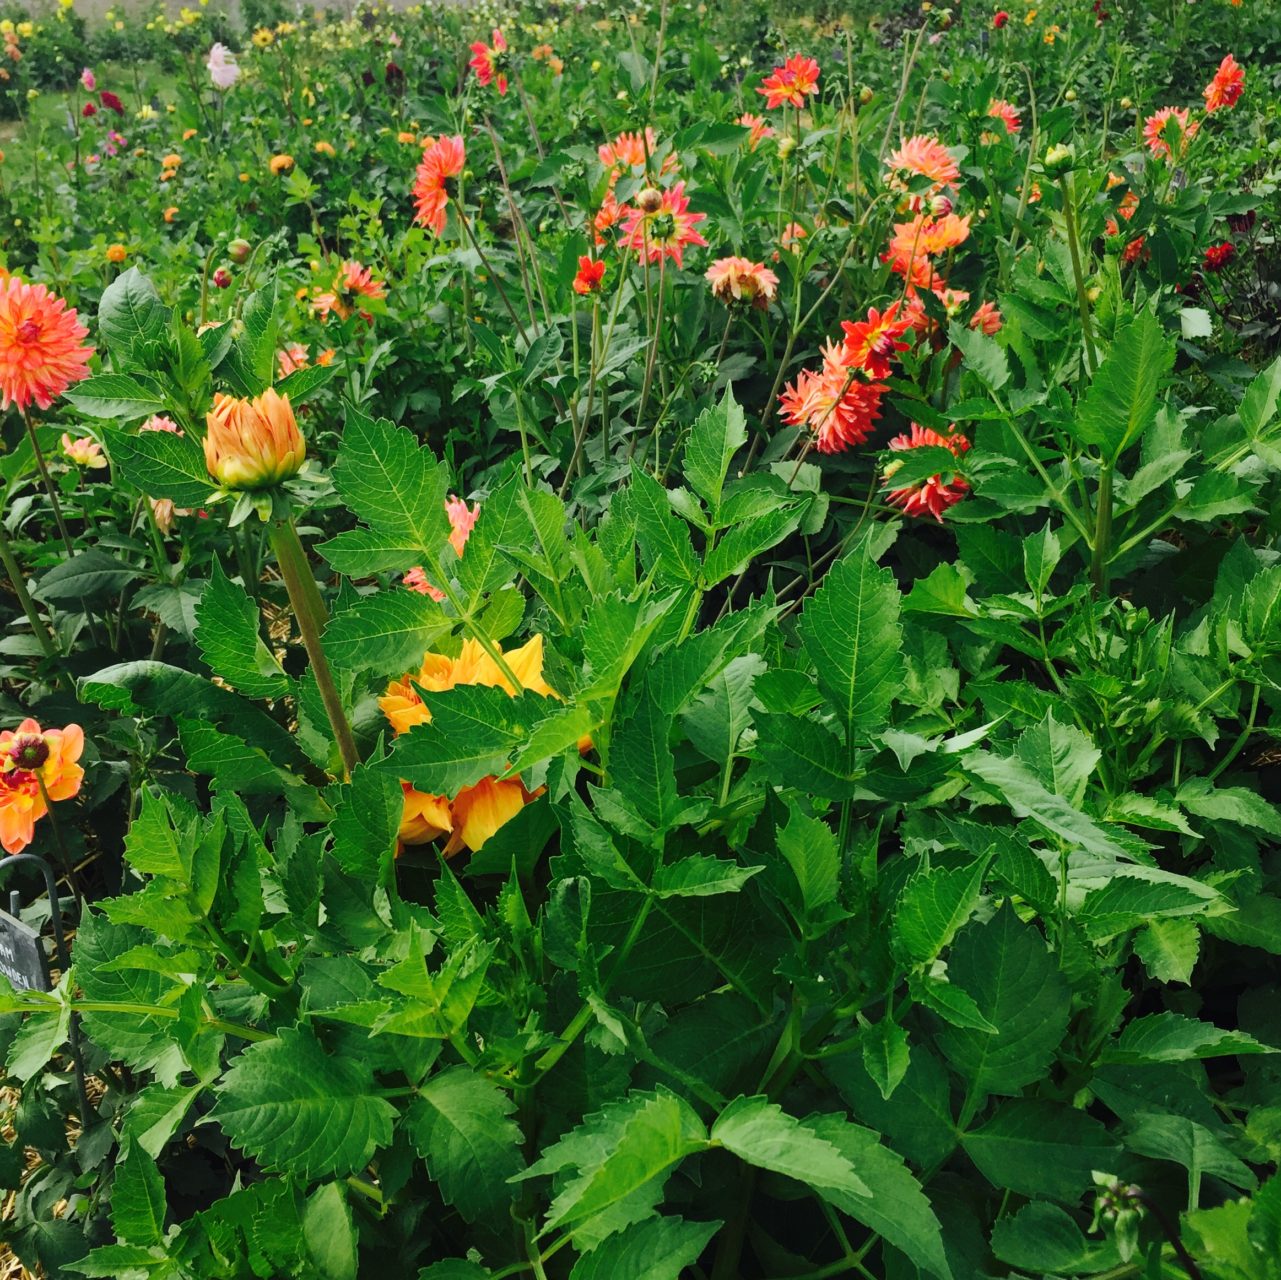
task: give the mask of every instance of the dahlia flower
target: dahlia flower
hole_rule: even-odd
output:
[[[941,523],[945,511],[969,493],[969,484],[959,476],[945,484],[940,473],[927,479],[888,493],[887,500],[903,509],[906,514],[917,517],[930,516]],[[958,458],[971,447],[965,435],[954,433],[947,436],[912,422],[910,434],[901,434],[889,442],[889,449],[898,453],[922,447],[946,447]],[[890,461],[883,469],[883,477],[888,482],[902,465],[902,461]]]
[[[636,251],[643,261],[656,262],[666,257],[673,259],[678,267],[682,266],[684,248],[688,245],[706,246],[707,242],[695,228],[708,215],[688,212],[689,199],[684,194],[684,184],[682,180],[669,189],[658,193],[651,188],[637,196],[637,206],[628,210],[623,228],[624,245]]]
[[[1235,61],[1232,55],[1228,54],[1223,59],[1213,78],[1203,91],[1207,112],[1212,113],[1224,107],[1231,108],[1235,106],[1244,90],[1245,80],[1244,71]]]
[[[817,61],[810,57],[795,55],[788,58],[781,67],[776,67],[757,89],[757,93],[765,97],[767,109],[774,109],[786,103],[799,109],[804,106],[806,97],[817,94],[820,71]]]
[[[94,349],[82,342],[89,330],[78,322],[77,313],[41,284],[28,284],[11,275],[0,280],[0,409],[14,404],[23,411],[33,403],[45,410],[74,383],[88,376],[88,361]]]
[[[48,804],[74,797],[80,789],[85,771],[78,763],[84,747],[84,731],[74,723],[59,729],[42,730],[37,720],[26,718],[15,730],[0,731],[0,847],[10,854],[21,853],[33,839],[35,823],[48,813]]]
[[[763,265],[741,257],[725,257],[714,262],[704,275],[711,285],[713,296],[728,305],[737,303],[763,309],[774,299],[779,281],[777,275]]]
[[[430,228],[437,237],[443,236],[446,223],[446,212],[450,194],[448,183],[463,171],[466,160],[462,136],[442,136],[425,146],[418,167],[413,191],[416,207],[415,219],[418,224]]]
[[[211,476],[224,488],[231,490],[255,490],[271,487],[297,474],[305,458],[305,444],[287,397],[269,388],[255,399],[241,399],[219,393],[215,395],[213,408],[207,415],[207,432],[204,442],[206,463]]]

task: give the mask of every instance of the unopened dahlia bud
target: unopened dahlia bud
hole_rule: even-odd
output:
[[[214,271],[212,278],[212,282],[217,288],[224,289],[229,287],[232,282],[232,278],[229,272],[224,268],[220,267]]]
[[[297,425],[288,398],[269,388],[255,399],[242,399],[220,394],[215,396],[213,409],[207,414],[207,432],[204,443],[206,463],[211,476],[224,488],[232,490],[255,490],[271,487],[295,475],[305,460],[305,441]]]
[[[940,194],[932,197],[929,204],[931,214],[936,218],[943,218],[952,213],[954,206],[950,198],[945,195]]]
[[[252,251],[252,247],[249,241],[242,238],[238,238],[231,241],[228,247],[228,254],[232,261],[238,264],[245,263]]]
[[[1074,150],[1070,144],[1056,144],[1046,151],[1044,159],[1044,166],[1048,175],[1057,177],[1070,171],[1074,164]]]
[[[861,105],[868,105],[872,100],[874,95],[870,87],[865,86],[860,90],[859,101]]]
[[[643,213],[652,214],[657,212],[662,206],[662,192],[653,187],[647,187],[640,192],[636,199],[637,206]]]

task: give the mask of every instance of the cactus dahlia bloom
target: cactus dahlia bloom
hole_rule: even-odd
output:
[[[939,473],[926,479],[888,493],[887,500],[903,509],[906,514],[918,517],[931,516],[941,524],[944,511],[968,495],[970,485],[958,475],[948,484]],[[889,441],[889,449],[898,452],[929,446],[947,448],[958,458],[971,447],[965,435],[957,433],[944,436],[934,430],[912,423],[910,434],[902,434]],[[895,460],[883,467],[883,477],[887,483],[903,463]]]
[[[1008,134],[1017,134],[1021,129],[1021,120],[1018,110],[1012,103],[1002,99],[994,99],[990,104],[987,110],[987,116],[1002,121]]]
[[[215,395],[213,408],[207,415],[207,432],[204,442],[206,463],[211,476],[224,488],[232,490],[255,490],[271,487],[297,474],[305,459],[305,441],[298,427],[288,399],[269,387],[258,398],[242,399],[219,393]]]
[[[750,132],[747,139],[747,145],[751,151],[755,151],[763,139],[774,135],[775,131],[764,117],[749,113],[744,113],[738,117],[736,124],[749,128]]]
[[[1212,113],[1224,107],[1231,108],[1235,106],[1244,90],[1245,82],[1244,71],[1235,61],[1232,55],[1228,53],[1223,59],[1213,78],[1203,91],[1207,112]]]
[[[16,729],[0,731],[0,845],[10,854],[18,854],[34,839],[34,824],[48,812],[48,804],[73,797],[80,789],[85,771],[78,763],[84,747],[84,734],[79,725],[71,724],[62,729],[42,730],[37,721],[27,718]]]
[[[74,383],[88,376],[88,361],[94,349],[82,343],[89,330],[78,322],[77,313],[40,284],[32,285],[11,276],[0,280],[0,409],[15,404],[23,411],[33,403],[45,410]]]
[[[880,416],[880,402],[886,388],[883,384],[863,381],[857,368],[847,362],[845,345],[830,344],[823,350],[824,360],[820,370],[803,370],[792,385],[786,388],[780,397],[782,418],[790,425],[807,428],[816,435],[816,447],[821,452],[840,452],[866,441],[874,423]]]
[[[786,60],[783,66],[775,68],[755,91],[766,98],[767,109],[773,109],[788,103],[798,109],[804,106],[806,97],[817,94],[820,71],[819,65],[815,59],[795,54]]]
[[[774,299],[778,284],[778,276],[763,265],[741,257],[727,257],[715,261],[705,274],[711,286],[713,296],[728,305],[737,303],[763,309]]]
[[[506,74],[498,70],[501,57],[509,48],[501,30],[495,28],[492,32],[492,46],[480,41],[471,44],[470,50],[473,55],[469,62],[469,66],[476,74],[478,81],[483,87],[495,82],[499,95],[506,95],[508,83]]]
[[[417,172],[413,192],[416,207],[415,222],[429,228],[438,238],[444,234],[446,219],[446,211],[450,194],[448,182],[463,172],[465,160],[464,144],[461,136],[443,136],[430,142],[424,148]]]
[[[935,193],[947,187],[956,188],[960,172],[956,161],[939,140],[927,135],[914,135],[887,158],[886,183],[893,190],[906,191],[915,178],[927,178],[931,184],[930,191]]]
[[[882,314],[874,308],[869,308],[866,321],[842,322],[846,364],[861,368],[872,380],[888,377],[890,371],[890,362],[900,352],[908,349],[909,344],[900,340],[909,327],[908,318],[900,316],[900,301],[895,301]]]
[[[465,501],[455,496],[445,501],[445,508],[451,524],[451,533],[448,539],[456,554],[461,557],[480,510],[479,504],[469,508]],[[435,586],[427,579],[421,566],[416,566],[404,574],[403,585],[412,590],[429,596],[439,603],[446,598],[445,593]]]
[[[1154,157],[1171,157],[1172,151],[1170,143],[1166,136],[1171,120],[1176,121],[1181,137],[1179,143],[1180,154],[1185,149],[1188,142],[1195,136],[1199,129],[1199,122],[1190,120],[1187,108],[1164,107],[1145,120],[1143,133],[1146,144]]]
[[[524,805],[542,794],[542,789],[530,792],[518,778],[504,779],[490,776],[460,790],[453,800],[420,792],[406,785],[401,835],[402,843],[422,843],[448,831],[451,835],[442,852],[449,857],[465,848],[476,851],[505,823],[517,814]],[[397,735],[430,721],[431,712],[423,703],[417,689],[438,692],[469,684],[504,688],[511,696],[516,693],[503,671],[475,640],[467,639],[456,658],[433,652],[425,653],[419,672],[408,674],[390,683],[379,705]],[[523,646],[502,656],[521,687],[546,697],[560,697],[542,678],[543,638],[537,634]]]
[[[695,228],[708,215],[688,212],[689,199],[684,194],[684,182],[680,181],[661,193],[649,189],[639,194],[636,207],[628,208],[623,229],[624,247],[634,249],[641,259],[654,263],[666,257],[673,259],[678,267],[683,266],[683,250],[688,245],[706,246],[707,242]]]

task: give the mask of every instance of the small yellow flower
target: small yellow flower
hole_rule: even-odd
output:
[[[241,172],[238,176],[240,183],[248,183],[250,180],[250,174],[246,172]]]
[[[22,38],[27,39],[33,36],[35,32],[34,24],[28,21],[24,21],[17,25],[17,32]]]
[[[109,262],[118,264],[124,261],[127,255],[126,249],[124,245],[119,243],[113,243],[106,249],[106,257]]]
[[[263,48],[271,45],[275,38],[274,33],[269,28],[258,28],[253,34],[251,38],[253,43],[256,47]]]
[[[189,128],[183,132],[182,137],[183,141],[188,141],[197,136],[198,131],[194,128]]]
[[[182,165],[182,156],[176,153],[169,153],[161,159],[162,168],[176,170]]]
[[[400,131],[397,136],[397,141],[402,144],[411,145],[416,144],[418,140],[417,136],[414,132],[406,131]]]
[[[315,152],[326,155],[333,157],[336,153],[332,144],[324,140],[320,140],[315,143]]]
[[[292,170],[295,162],[292,155],[281,153],[272,156],[269,162],[269,167],[273,175],[279,176]]]

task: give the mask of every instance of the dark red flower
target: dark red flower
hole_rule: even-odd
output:
[[[375,78],[372,72],[366,69],[362,72],[361,79],[363,86],[367,88],[372,87],[375,82]]]
[[[997,29],[1003,28],[1010,21],[1010,14],[1006,11],[1002,10],[995,13],[993,20],[993,27]]]
[[[1229,240],[1216,245],[1212,245],[1204,253],[1204,263],[1206,270],[1217,273],[1223,270],[1236,254],[1235,245]]]
[[[1252,229],[1256,220],[1256,212],[1252,209],[1242,214],[1228,215],[1226,220],[1233,233],[1239,235],[1248,235]]]
[[[232,282],[232,278],[229,272],[224,268],[219,267],[213,274],[212,282],[217,288],[224,289],[230,286]]]
[[[81,113],[83,117],[88,118],[94,116],[97,112],[97,107],[91,102],[86,102],[83,107]]]
[[[405,74],[395,61],[390,61],[386,64],[384,74],[385,82],[388,88],[395,89],[404,84]]]
[[[107,90],[103,90],[100,94],[100,99],[102,106],[114,111],[117,115],[123,116],[125,112],[124,106],[120,98],[111,91]]]

